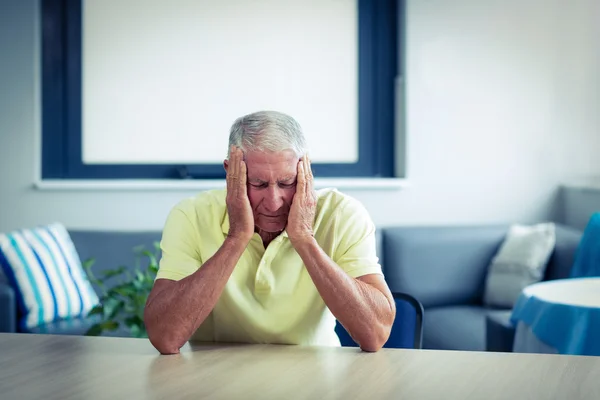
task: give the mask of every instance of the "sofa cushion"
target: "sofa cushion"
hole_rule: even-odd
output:
[[[16,231],[0,235],[0,263],[9,282],[14,290],[19,308],[19,329],[23,330],[63,319],[87,314],[100,301],[88,281],[75,248],[65,227],[58,222],[50,225]]]
[[[392,292],[403,292],[411,294],[419,300],[425,308],[446,305],[473,304],[482,304],[483,289],[489,263],[501,244],[508,230],[508,226],[425,227],[395,227],[385,228],[383,232],[383,269],[388,283]]]
[[[425,309],[423,340],[423,348],[428,349],[455,350],[486,351],[486,316],[490,310],[480,306],[449,306]]]
[[[488,271],[484,295],[484,302],[486,306],[512,308],[523,289],[531,284],[539,282],[543,277],[550,257],[554,249],[556,240],[554,223],[542,223],[529,226],[516,224],[511,226],[498,252],[493,258]]]

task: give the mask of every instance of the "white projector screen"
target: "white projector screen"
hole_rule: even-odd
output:
[[[235,118],[254,111],[267,109],[285,112],[296,118],[303,127],[313,161],[323,163],[352,163],[358,160],[358,28],[356,0],[84,0],[82,4],[82,144],[83,162],[87,164],[172,164],[221,163],[226,154],[229,129]]]

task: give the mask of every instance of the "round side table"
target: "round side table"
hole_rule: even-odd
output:
[[[552,353],[576,355],[589,355],[600,356],[600,277],[592,278],[575,278],[540,282],[529,286],[524,289],[518,299],[512,311],[511,320],[517,328],[513,348],[513,352],[538,353]]]

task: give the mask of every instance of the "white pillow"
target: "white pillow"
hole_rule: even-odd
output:
[[[553,252],[556,240],[554,223],[543,223],[531,226],[519,225],[512,225],[498,252],[494,257],[489,267],[484,294],[484,302],[487,306],[505,308],[512,308],[523,289],[527,286],[542,280],[549,260]]]

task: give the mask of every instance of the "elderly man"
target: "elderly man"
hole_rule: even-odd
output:
[[[226,173],[226,189],[203,192],[195,197],[183,200],[172,209],[166,221],[161,242],[162,256],[156,280],[146,305],[145,322],[150,341],[161,354],[175,354],[189,340],[205,341],[340,346],[335,330],[336,318],[364,351],[378,351],[388,339],[395,314],[395,302],[383,277],[376,253],[375,228],[367,212],[356,200],[333,189],[317,191],[313,190],[313,176],[301,127],[292,117],[278,112],[258,112],[238,118],[231,127],[228,159],[223,162]]]

